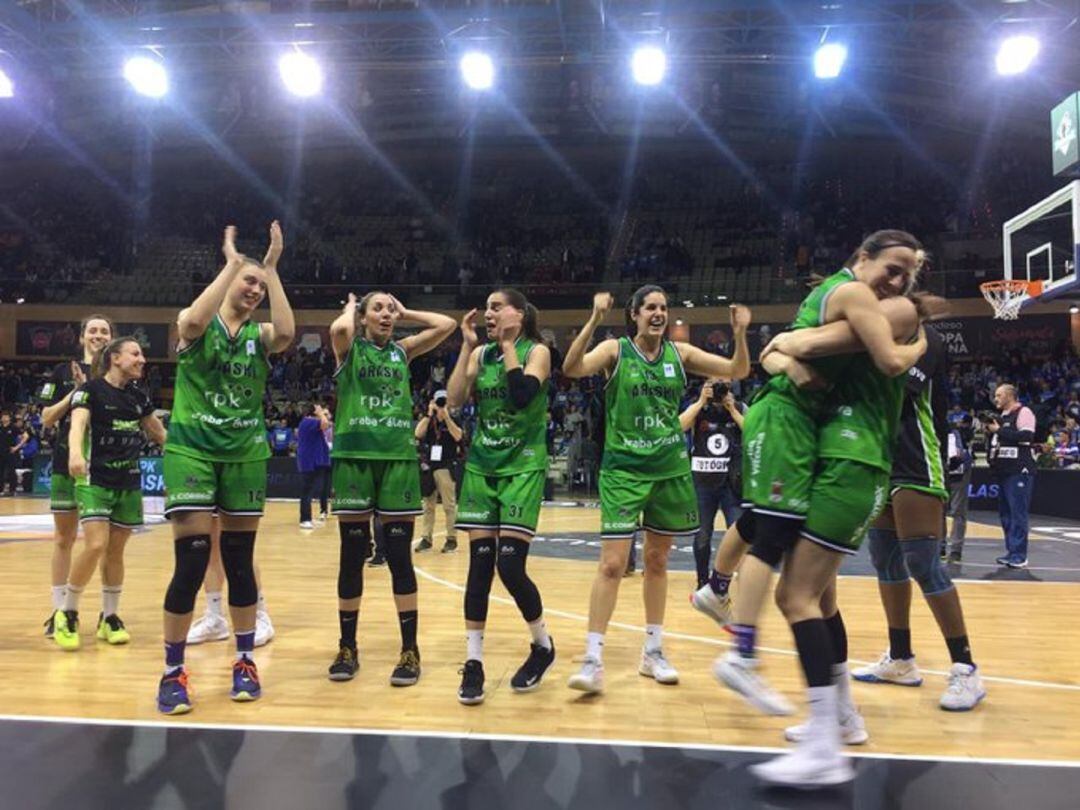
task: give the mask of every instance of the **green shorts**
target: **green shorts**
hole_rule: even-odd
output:
[[[75,480],[71,475],[53,473],[50,478],[50,508],[52,512],[67,512],[76,511],[78,507],[75,489]]]
[[[538,524],[540,509],[543,498],[546,470],[536,470],[501,476],[486,475],[480,472],[466,469],[458,502],[456,528],[468,530],[510,530],[524,533],[530,536],[534,535]]]
[[[890,473],[879,468],[848,459],[825,458],[819,461],[810,497],[810,508],[802,532],[803,537],[822,546],[844,554],[855,554],[869,529],[888,503]]]
[[[648,480],[616,470],[600,470],[599,487],[601,507],[601,539],[629,539],[640,528],[658,534],[683,537],[696,534],[700,523],[692,475],[688,470],[684,475],[656,480]]]
[[[783,396],[767,394],[752,404],[745,416],[742,434],[743,438],[742,487],[743,506],[762,514],[799,519],[806,518],[810,505],[810,495],[817,455],[817,426],[812,416]]]
[[[90,484],[78,484],[75,486],[80,522],[99,521],[106,521],[122,527],[136,527],[143,525],[143,503],[141,490],[116,490]]]
[[[387,460],[335,458],[332,462],[333,511],[338,514],[367,515],[374,511],[381,515],[394,516],[418,515],[423,511],[421,498],[419,465],[416,460]]]
[[[245,516],[262,516],[264,509],[267,480],[267,463],[265,459],[239,462],[224,462],[204,460],[181,454],[166,452],[163,459],[163,470],[166,493],[165,514],[184,511],[216,511],[223,514]]]

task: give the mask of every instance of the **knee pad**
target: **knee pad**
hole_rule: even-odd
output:
[[[392,579],[392,591],[396,596],[416,593],[418,589],[416,576],[412,560],[412,550],[411,546],[414,530],[413,522],[398,521],[384,524],[384,537],[385,553]]]
[[[194,609],[197,595],[201,587],[210,558],[211,544],[210,535],[202,534],[177,538],[174,543],[175,561],[174,573],[167,590],[164,603],[164,611],[180,615],[192,613]]]
[[[223,531],[221,533],[221,550],[223,566],[228,584],[229,605],[233,607],[249,607],[256,604],[258,595],[253,562],[253,553],[256,533],[252,531]]]
[[[749,554],[756,557],[773,568],[779,565],[784,555],[792,549],[797,541],[804,521],[800,519],[783,518],[772,515],[757,515],[754,519],[754,537]]]
[[[361,523],[339,521],[340,547],[338,583],[338,598],[344,600],[349,600],[361,597],[363,590],[363,567],[371,549],[371,525],[366,521]]]
[[[485,622],[487,617],[490,591],[496,568],[496,539],[491,537],[480,538],[469,542],[470,558],[464,601],[465,620],[477,622]]]
[[[940,539],[934,537],[922,537],[899,541],[908,569],[926,597],[946,592],[954,587],[950,577],[939,556]]]
[[[898,539],[894,529],[877,528],[873,527],[868,530],[870,559],[876,571],[880,582],[889,583],[899,583],[906,582],[909,578],[908,564],[904,561],[906,555],[901,543]]]
[[[540,618],[542,614],[542,604],[538,589],[526,572],[526,563],[530,544],[525,540],[515,538],[499,540],[497,570],[501,580],[517,604],[525,621],[530,623]]]
[[[755,513],[752,507],[744,509],[735,524],[740,536],[743,541],[749,545],[753,544],[756,534],[756,520]]]

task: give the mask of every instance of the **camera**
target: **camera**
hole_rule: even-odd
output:
[[[978,414],[979,420],[984,423],[993,422],[995,423],[1000,422],[1000,415],[991,411],[985,411]]]
[[[728,383],[724,382],[717,382],[712,385],[713,398],[718,401],[722,400],[730,391],[730,387]]]
[[[435,405],[440,408],[446,407],[447,403],[447,397],[444,393],[440,395],[436,395],[434,399]]]

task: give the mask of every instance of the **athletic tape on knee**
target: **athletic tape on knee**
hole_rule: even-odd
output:
[[[871,527],[868,532],[868,541],[870,558],[880,582],[889,583],[900,583],[908,581],[909,577],[908,566],[905,561],[905,555],[894,529]]]
[[[174,543],[175,562],[174,573],[166,592],[164,607],[165,612],[181,615],[193,613],[198,592],[201,587],[210,558],[211,544],[210,535],[202,534],[177,538]]]
[[[363,565],[369,554],[371,543],[371,533],[370,522],[351,522],[339,521],[340,551],[339,558],[338,599],[347,600],[361,598],[363,590]]]
[[[414,525],[411,521],[397,521],[384,524],[384,536],[385,554],[391,575],[393,594],[398,595],[416,594],[418,587],[412,557],[412,544]]]
[[[469,545],[470,561],[464,599],[464,610],[466,621],[485,622],[487,617],[490,592],[496,569],[496,540],[493,536],[472,540]]]
[[[899,542],[908,569],[926,597],[946,592],[954,587],[950,577],[939,556],[940,539],[932,536],[908,539]]]
[[[535,584],[529,577],[526,571],[526,564],[530,543],[519,538],[499,540],[497,570],[501,580],[515,601],[525,621],[531,623],[540,618],[543,612],[540,594]]]
[[[754,540],[748,553],[758,558],[774,569],[779,564],[785,554],[793,548],[798,539],[804,521],[788,518],[782,518],[769,515],[757,515],[754,521]]]
[[[223,531],[221,533],[221,550],[223,566],[228,584],[229,606],[242,608],[255,605],[258,597],[258,589],[256,584],[253,560],[253,553],[256,533],[252,531]]]

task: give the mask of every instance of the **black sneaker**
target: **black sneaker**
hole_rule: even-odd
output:
[[[533,643],[528,657],[512,678],[511,687],[514,692],[524,693],[532,691],[539,687],[545,672],[555,660],[555,650],[552,638],[550,650],[538,644]]]
[[[44,636],[47,638],[53,638],[55,629],[54,620],[55,611],[50,614],[44,625]]]
[[[958,550],[950,551],[948,558],[948,562],[957,564],[961,563],[962,559],[962,552]]]
[[[418,553],[427,551],[432,549],[433,545],[431,540],[427,537],[423,537],[415,547],[414,551]]]
[[[944,561],[948,558],[948,546],[946,541],[942,541],[939,546],[939,558]]]
[[[346,681],[354,678],[359,669],[358,653],[355,649],[342,645],[334,661],[330,666],[328,672],[329,679],[333,681]]]
[[[371,567],[380,567],[386,565],[386,560],[384,555],[377,551],[370,559],[367,564]]]
[[[478,705],[484,701],[484,675],[482,662],[474,659],[466,660],[463,667],[459,672],[463,677],[458,693],[459,702],[465,705]]]
[[[397,665],[393,671],[390,680],[392,686],[402,687],[414,685],[418,682],[421,672],[419,652],[416,648],[402,651]]]
[[[456,538],[447,538],[441,550],[442,553],[453,553],[458,550],[458,546]]]

